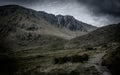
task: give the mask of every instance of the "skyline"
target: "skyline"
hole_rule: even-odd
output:
[[[111,0],[105,0],[99,1],[91,0],[87,1],[89,0],[73,0],[75,1],[71,0],[50,0],[52,1],[48,0],[10,0],[12,1],[8,0],[1,0],[0,5],[3,6],[1,5],[15,4],[23,6],[29,8],[39,11],[45,11],[45,12],[57,15],[61,14],[62,15],[69,15],[73,16],[80,21],[96,26],[98,26],[98,27],[106,25],[120,22],[120,16],[119,14],[120,10],[118,10],[120,7],[120,1],[116,0],[117,1]],[[103,2],[101,5],[100,3],[103,1]]]

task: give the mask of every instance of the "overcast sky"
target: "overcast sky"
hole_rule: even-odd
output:
[[[91,24],[97,26],[101,26],[120,22],[120,0],[0,0],[0,5],[15,4],[21,5],[26,7],[31,8],[38,11],[45,11],[49,13],[51,13],[57,15],[59,14],[64,15],[71,15],[75,17],[77,19],[86,23]]]

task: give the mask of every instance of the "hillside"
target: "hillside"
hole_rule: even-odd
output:
[[[79,35],[83,35],[95,29],[96,29],[96,27],[86,24],[75,19],[74,17],[70,16],[59,16],[61,15],[56,16],[52,14],[49,14],[45,12],[41,11],[36,11],[31,9],[25,8],[21,6],[15,5],[8,5],[4,6],[0,6],[0,26],[1,40],[3,43],[3,36],[5,39],[5,43],[13,43],[11,44],[10,45],[11,49],[17,49],[15,50],[26,49],[36,48],[43,49],[55,49],[52,47],[56,47],[59,49],[63,48],[63,46],[66,41],[65,39],[70,39],[75,37]],[[58,46],[59,44],[59,48]]]
[[[5,6],[0,6],[0,62],[0,75],[111,75],[111,73],[114,75],[118,75],[119,73],[119,68],[117,68],[119,64],[120,56],[119,57],[120,51],[119,52],[120,38],[120,24],[115,24],[106,26],[99,28],[93,26],[79,21],[74,18],[73,16],[68,15],[62,16],[64,15],[57,15],[49,14],[45,12],[41,11],[37,11],[20,6],[16,5],[7,5]],[[115,64],[111,62],[113,62],[114,59]]]
[[[21,6],[15,5],[8,5],[4,6],[0,6],[0,11],[3,11],[1,12],[0,13],[0,24],[5,25],[11,24],[16,25],[17,28],[20,29],[29,31],[33,31],[41,34],[53,35],[67,39],[69,39],[73,38],[77,36],[83,35],[87,33],[96,29],[97,28],[91,25],[87,24],[86,24],[77,20],[73,17],[68,15],[64,16],[60,15],[54,16],[56,15],[45,13],[47,12],[40,11],[36,11],[31,9],[25,8]]]
[[[36,12],[35,11],[18,6],[2,6],[0,7],[0,11],[3,11],[1,12],[0,13],[0,43],[1,49],[0,51],[4,52],[5,50],[3,49],[16,51],[20,50],[36,48],[43,49],[53,49],[53,45],[54,46],[58,49],[62,48],[64,44],[64,42],[66,42],[67,41],[59,37],[52,35],[47,34],[47,33],[45,34],[46,30],[47,32],[51,32],[49,31],[52,30],[55,32],[56,31],[52,29],[55,27],[51,27],[49,23],[46,21],[42,19],[38,19],[38,18],[32,15],[30,11]]]
[[[120,35],[120,32],[119,34],[120,30],[120,24],[112,24],[114,25],[110,25],[102,27],[94,31],[89,33],[86,35],[81,36],[73,39],[69,41],[66,45],[67,48],[77,48],[85,46],[96,46],[103,45],[101,46],[108,45],[114,43],[119,43],[120,41],[120,37],[119,39]]]

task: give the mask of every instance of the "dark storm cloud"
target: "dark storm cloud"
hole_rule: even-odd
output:
[[[100,14],[104,13],[102,14],[107,14],[115,16],[120,16],[120,0],[78,0],[78,1],[83,3],[95,9],[93,9],[94,11],[95,12],[99,14],[102,13]]]
[[[30,4],[38,2],[40,0],[0,0],[0,5],[12,4],[16,4],[25,5],[23,4],[27,5],[31,5]],[[41,0],[41,1],[42,1],[43,0]]]
[[[70,1],[68,0],[0,0],[1,3],[7,3],[5,2],[10,3],[18,3],[30,5],[30,4],[39,3],[37,2],[42,3],[43,3],[47,1],[47,2],[60,1],[61,2],[66,1]]]
[[[120,22],[120,0],[0,0],[0,5],[15,4],[21,5],[26,7],[31,8],[38,11],[45,11],[49,13],[55,14],[56,15],[60,14],[65,15],[71,15],[75,17],[77,19],[84,22],[95,25],[96,26],[101,26],[114,23]]]
[[[38,1],[40,0],[1,0],[1,2],[13,2],[24,3],[22,2],[29,3]]]
[[[65,3],[63,2],[76,1],[77,1],[81,3],[83,3],[88,6],[92,8],[95,13],[99,13],[100,15],[100,13],[113,15],[114,16],[120,16],[120,0],[0,0],[0,3],[7,4],[11,3],[15,4],[13,3],[17,4],[26,5],[31,5],[32,3],[32,5],[37,3],[41,4],[45,2],[49,2],[47,3],[52,2],[53,2],[57,1]]]

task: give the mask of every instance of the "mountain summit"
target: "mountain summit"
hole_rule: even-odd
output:
[[[36,48],[38,47],[42,49],[44,48],[49,49],[51,49],[52,46],[56,46],[55,47],[60,49],[64,44],[66,40],[64,39],[70,39],[80,35],[83,35],[91,31],[96,29],[97,28],[91,25],[86,24],[75,19],[74,17],[70,16],[66,16],[58,15],[56,16],[52,14],[49,14],[45,12],[41,11],[37,11],[30,9],[25,8],[21,6],[15,5],[7,5],[5,6],[0,6],[0,34],[1,32],[0,38],[3,40],[0,40],[0,42],[11,43],[12,41],[13,45],[12,43],[13,46],[10,45],[10,47],[15,48],[13,49],[20,48],[18,49],[23,48],[21,49],[28,48]],[[3,45],[2,48],[4,45],[4,44],[0,44]],[[2,39],[5,38],[5,40]],[[58,44],[59,46],[59,47],[57,46]],[[7,48],[6,46],[5,48]]]
[[[96,29],[96,27],[86,24],[77,20],[72,16],[66,15],[67,16],[57,15],[58,21],[58,26],[60,27],[64,27],[72,31],[78,31],[76,30],[84,32],[88,32],[94,29],[95,27]]]
[[[68,15],[65,16],[61,15],[57,15],[49,14],[45,12],[41,11],[37,11],[20,6],[16,5],[7,5],[5,6],[0,6],[0,61],[1,59],[0,66],[0,75],[81,75],[97,75],[106,74],[110,75],[110,74],[109,69],[113,74],[114,75],[119,75],[119,68],[120,56],[120,24],[115,24],[106,26],[99,28],[93,26],[82,22],[77,20],[72,16]],[[108,70],[107,70],[105,66],[107,66]]]
[[[32,31],[39,31],[39,33],[53,35],[64,38],[69,39],[73,38],[77,36],[83,35],[87,33],[96,29],[97,27],[81,22],[77,20],[72,16],[67,15],[65,16],[60,15],[54,16],[56,15],[45,13],[47,12],[40,11],[36,11],[31,9],[25,8],[21,6],[15,5],[8,5],[4,6],[0,6],[0,12],[1,10],[0,15],[1,19],[0,20],[1,21],[0,24],[5,24],[9,26],[11,25],[9,24],[15,24],[18,28],[27,30]]]

